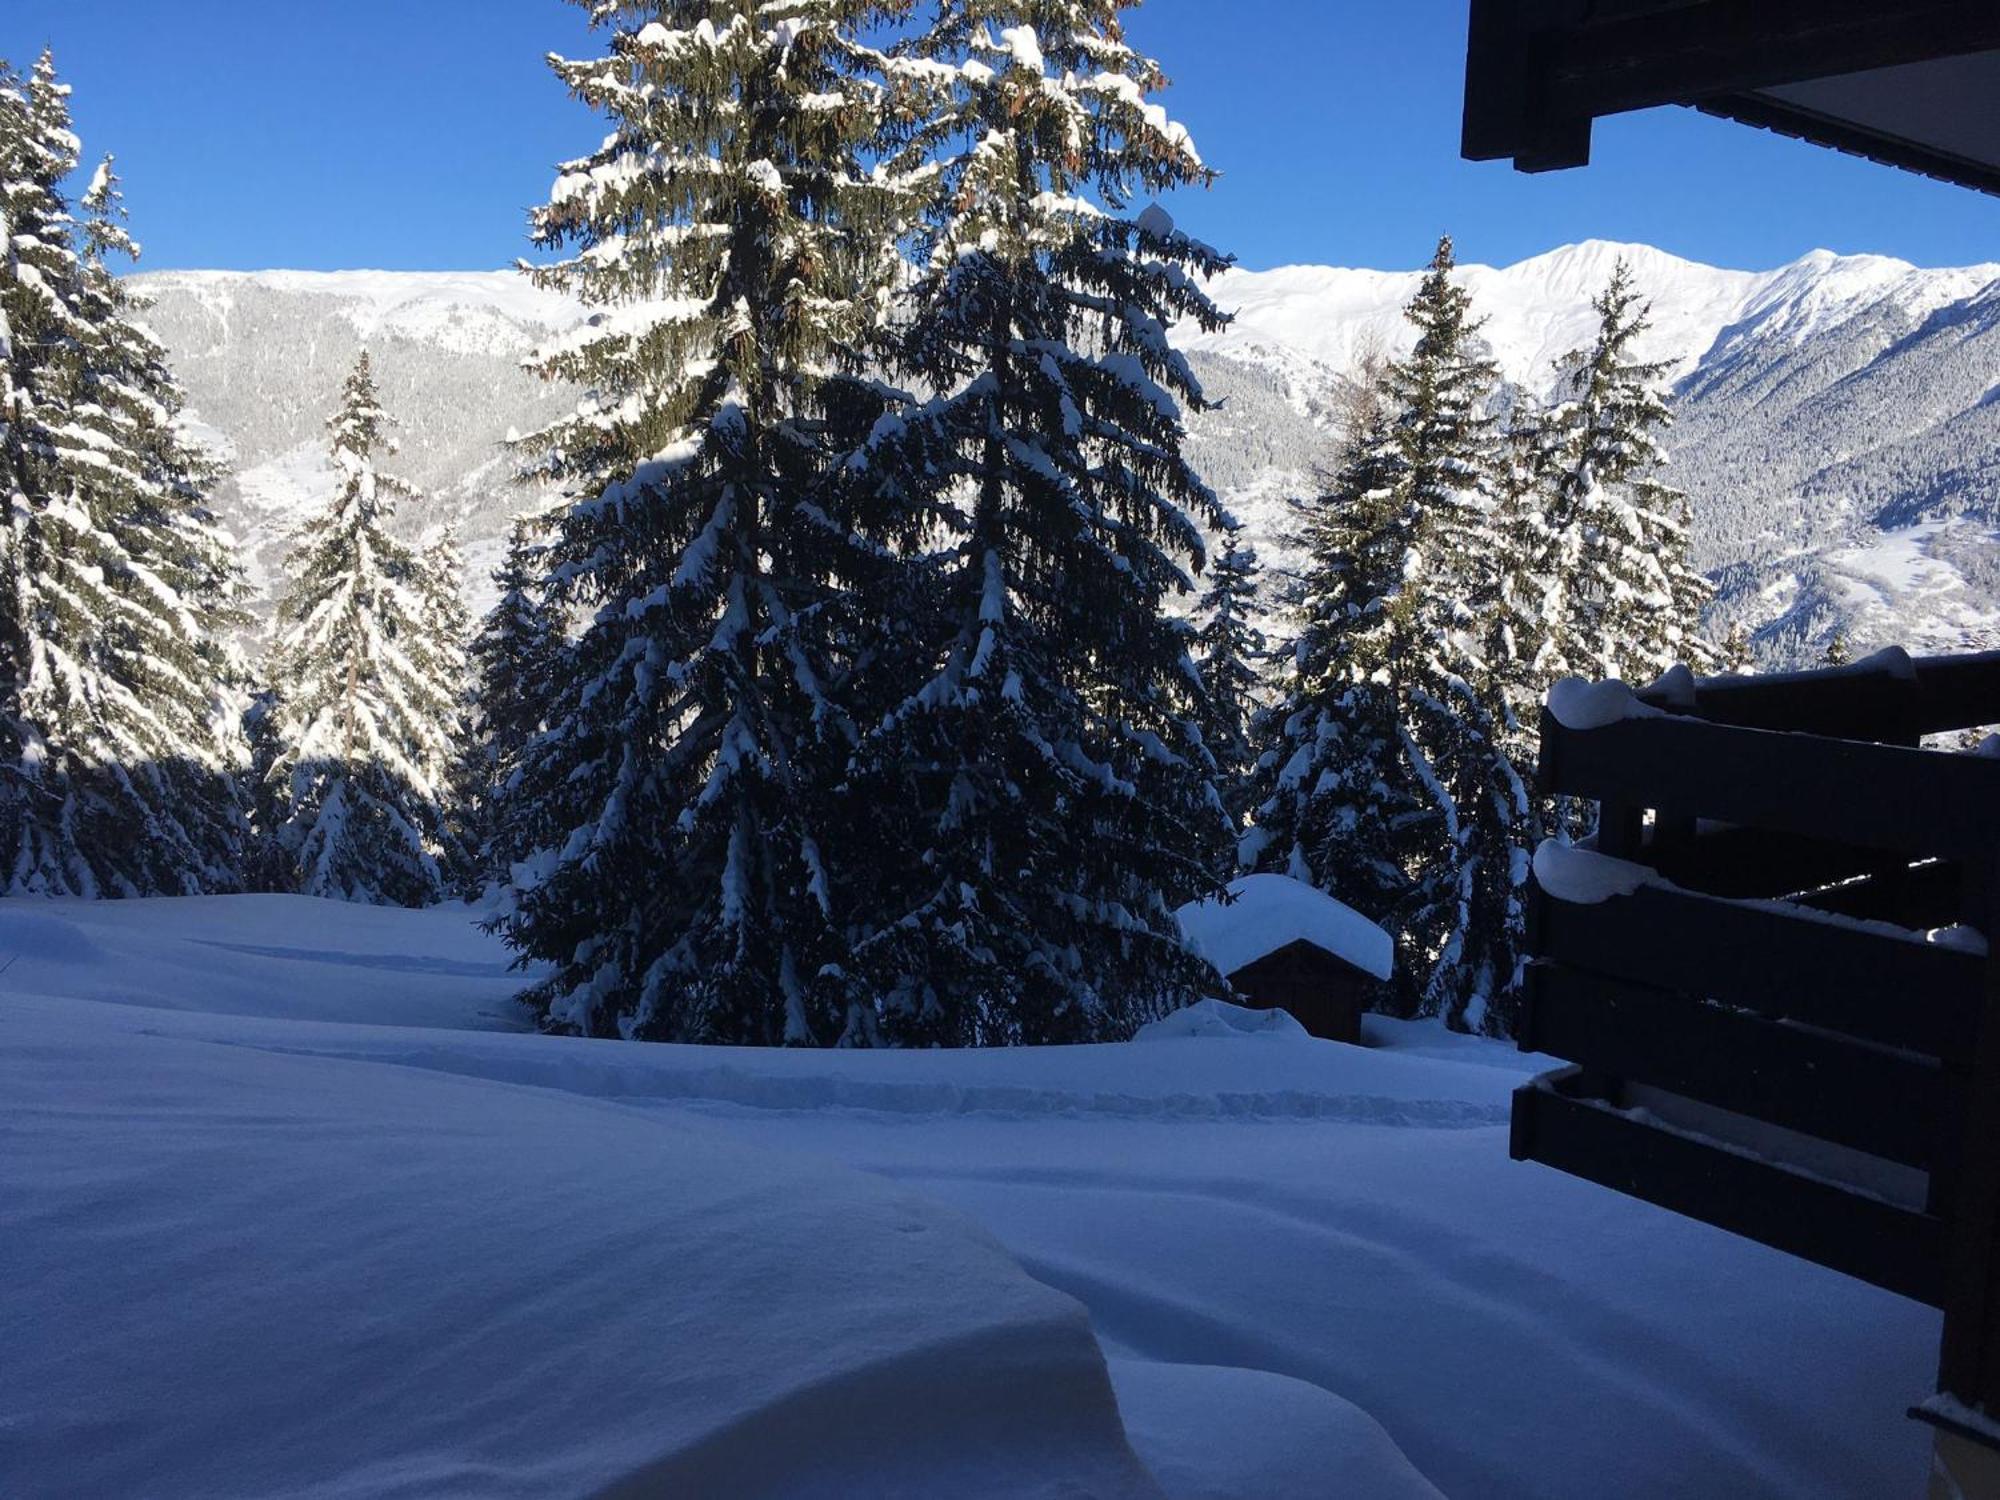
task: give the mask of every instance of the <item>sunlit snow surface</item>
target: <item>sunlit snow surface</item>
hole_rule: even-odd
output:
[[[762,1052],[580,1042],[519,1033],[506,954],[459,908],[413,913],[259,897],[92,905],[0,903],[0,1495],[141,1494],[855,1496],[1872,1496],[1914,1489],[1926,1446],[1902,1410],[1928,1391],[1938,1323],[1926,1309],[1540,1168],[1507,1161],[1506,1100],[1531,1060],[1427,1027],[1372,1024],[1373,1050],[1217,1025],[1124,1046],[963,1054]]]

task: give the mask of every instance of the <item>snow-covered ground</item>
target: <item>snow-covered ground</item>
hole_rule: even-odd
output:
[[[1993,527],[1973,520],[1923,523],[1880,531],[1865,545],[1828,552],[1825,561],[1834,589],[1853,624],[1851,639],[1870,641],[1900,639],[1916,654],[1988,649],[2000,633],[2000,612],[1990,591],[1990,577],[2000,559],[2000,538]],[[1983,575],[1967,579],[1968,562]]]
[[[1531,1061],[1427,1027],[1374,1023],[1370,1050],[1215,1022],[1120,1046],[979,1053],[790,1053],[580,1042],[523,1034],[505,954],[461,908],[414,913],[255,897],[94,905],[0,903],[0,1495],[459,1495],[1320,1497],[1873,1496],[1915,1492],[1926,1469],[1925,1437],[1901,1412],[1929,1391],[1938,1320],[1924,1308],[1506,1156],[1507,1099]]]

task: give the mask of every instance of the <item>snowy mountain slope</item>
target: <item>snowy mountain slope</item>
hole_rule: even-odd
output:
[[[1715,628],[1741,620],[1757,629],[1760,652],[1771,663],[1812,656],[1838,624],[1859,648],[1901,642],[1922,650],[2000,642],[2000,577],[1986,524],[2000,518],[2000,264],[1931,271],[1879,256],[1811,255],[1767,273],[1712,268],[1643,246],[1588,241],[1502,268],[1464,267],[1493,357],[1512,383],[1543,392],[1559,357],[1591,336],[1590,300],[1624,256],[1653,305],[1653,328],[1639,352],[1669,364],[1677,381],[1676,480],[1694,496],[1698,563],[1721,581]],[[137,278],[155,304],[148,318],[173,351],[198,418],[239,467],[220,499],[266,590],[280,575],[284,535],[326,486],[320,427],[341,376],[364,341],[374,350],[390,407],[404,418],[404,468],[434,499],[403,525],[417,535],[450,518],[464,526],[477,602],[510,514],[526,503],[501,442],[510,429],[531,431],[569,401],[520,370],[519,359],[550,331],[574,324],[581,310],[507,272],[455,274],[178,272]],[[1207,389],[1225,405],[1193,424],[1196,458],[1272,560],[1283,564],[1286,499],[1312,490],[1330,455],[1335,390],[1363,350],[1401,351],[1407,341],[1400,312],[1419,274],[1302,266],[1222,275],[1217,299],[1238,316],[1223,333],[1181,332]],[[1917,550],[1926,583],[1909,587],[1867,561],[1879,546]]]
[[[1926,651],[2000,644],[2000,565],[1988,523],[2000,520],[2000,263],[1932,271],[1883,257],[1814,253],[1772,272],[1752,273],[1701,266],[1643,246],[1590,242],[1502,268],[1464,267],[1491,354],[1508,380],[1537,394],[1548,390],[1556,359],[1591,336],[1590,300],[1623,256],[1652,304],[1653,327],[1636,352],[1668,364],[1676,381],[1675,478],[1694,498],[1696,560],[1722,587],[1711,620],[1717,633],[1739,620],[1750,626],[1767,665],[1814,658],[1837,626],[1861,649],[1895,643]],[[1239,314],[1228,331],[1188,338],[1204,375],[1239,411],[1196,431],[1206,466],[1257,533],[1283,525],[1283,499],[1313,467],[1308,441],[1333,380],[1370,347],[1398,354],[1408,343],[1399,311],[1417,276],[1306,267],[1225,275],[1220,300]],[[1245,425],[1284,434],[1285,461],[1260,465],[1241,440]],[[1883,548],[1922,565],[1885,572],[1875,559]],[[1275,410],[1269,394],[1283,395],[1292,415]]]
[[[395,468],[424,491],[428,503],[398,517],[396,530],[415,540],[452,521],[462,526],[476,598],[501,552],[508,520],[534,498],[512,482],[514,462],[504,447],[509,431],[531,431],[569,405],[571,397],[524,372],[520,361],[550,332],[573,326],[583,314],[572,302],[537,290],[515,271],[455,274],[360,272],[196,272],[143,275],[134,282],[151,303],[145,320],[167,345],[190,398],[191,424],[234,470],[217,497],[224,519],[242,544],[253,584],[266,605],[281,585],[289,535],[332,486],[324,429],[343,381],[363,347],[371,351],[385,406],[400,423]]]
[[[1506,1154],[1509,1092],[1540,1059],[1426,1025],[1370,1020],[1367,1049],[1272,1033],[978,1052],[700,1048],[519,1035],[505,951],[462,906],[396,912],[285,895],[116,902],[0,903],[7,1040],[1,1059],[0,1227],[11,1275],[0,1313],[10,1395],[0,1427],[0,1492],[12,1497],[137,1494],[858,1496],[1072,1496],[1231,1500],[1744,1496],[1865,1497],[1908,1492],[1923,1473],[1924,1430],[1902,1416],[1935,1364],[1934,1311]]]
[[[1507,379],[1536,389],[1547,385],[1555,360],[1587,340],[1595,328],[1589,302],[1603,287],[1617,258],[1625,257],[1655,305],[1655,327],[1639,353],[1691,366],[1721,330],[1736,320],[1771,277],[1699,265],[1644,246],[1589,242],[1556,250],[1509,267],[1465,266],[1461,276],[1486,324],[1483,334]],[[1217,301],[1238,314],[1232,328],[1218,334],[1193,334],[1185,341],[1191,349],[1240,357],[1246,347],[1294,350],[1338,371],[1352,368],[1359,350],[1371,343],[1399,355],[1411,342],[1400,311],[1416,290],[1422,272],[1388,272],[1299,265],[1265,272],[1230,271],[1218,280]]]

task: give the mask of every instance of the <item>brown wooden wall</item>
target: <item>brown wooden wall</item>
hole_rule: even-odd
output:
[[[1374,1000],[1379,983],[1344,960],[1302,939],[1278,950],[1227,976],[1244,1003],[1254,1008],[1288,1010],[1314,1037],[1359,1044],[1361,1016]]]

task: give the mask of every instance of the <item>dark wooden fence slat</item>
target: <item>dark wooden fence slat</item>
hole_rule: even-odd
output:
[[[1877,872],[1886,856],[1879,850],[1831,843],[1822,838],[1743,827],[1706,828],[1678,847],[1649,845],[1638,858],[1679,886],[1706,894],[1734,898],[1774,898],[1809,891]]]
[[[1885,922],[1909,929],[1931,929],[1959,923],[1963,915],[1964,868],[1953,862],[1935,862],[1925,865],[1880,874],[1799,898],[1799,904],[1829,913]]]
[[[1638,695],[1643,702],[1697,720],[1727,726],[1812,734],[1867,741],[1914,745],[1918,737],[1916,726],[1923,716],[1924,689],[1914,676],[1858,665],[1806,673],[1700,679],[1691,704],[1655,690],[1642,690]]]
[[[2000,760],[1805,735],[1723,726],[1671,715],[1619,721],[1587,730],[1569,730],[1544,711],[1541,777],[1544,791],[1616,804],[1664,807],[1700,817],[1922,857],[1986,858],[2000,840]]]
[[[1915,659],[1910,676],[1866,663],[1831,669],[1698,679],[1693,705],[1663,689],[1639,689],[1637,696],[1649,705],[1716,724],[1892,743],[1913,743],[1919,736],[2000,723],[2000,652]]]
[[[1950,1205],[1952,1228],[1944,1274],[1946,1316],[1940,1355],[1940,1388],[1984,1409],[2000,1402],[2000,965],[1987,965],[1981,990],[1979,1041],[1965,1085],[1965,1118]],[[2000,932],[2000,885],[1987,862],[1988,877],[1980,883],[1987,910],[1977,918],[1987,933]]]
[[[1546,1053],[1602,1074],[1650,1086],[1927,1171],[1940,1155],[1942,1090],[1938,1065],[1909,1054],[1870,1047],[1821,1031],[1786,1025],[1633,983],[1551,963],[1531,967],[1520,1039],[1523,1049]]]
[[[1697,998],[1710,999],[1942,1060],[1970,1063],[1976,1040],[1984,960],[1980,955],[1756,906],[1655,887],[1643,887],[1634,893],[1584,905],[1557,900],[1537,888],[1531,895],[1531,951],[1539,957]]]
[[[1651,1125],[1565,1092],[1566,1074],[1558,1072],[1524,1086],[1515,1093],[1511,1147],[1515,1159],[1539,1162],[1934,1306],[1941,1302],[1943,1226],[1937,1218]]]
[[[2000,723],[2000,651],[1918,659],[1915,665],[1921,689],[1917,729],[1926,735]]]

